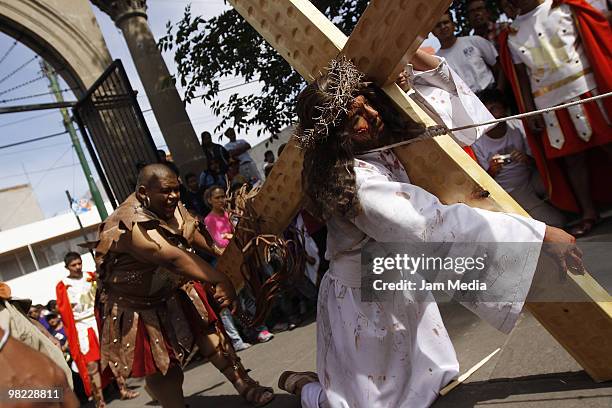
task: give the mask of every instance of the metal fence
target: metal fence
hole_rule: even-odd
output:
[[[73,112],[104,188],[114,208],[129,196],[134,190],[138,171],[141,166],[158,161],[156,148],[136,98],[136,93],[131,86],[121,61],[115,60],[75,106]]]

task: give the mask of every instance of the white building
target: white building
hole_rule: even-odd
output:
[[[44,219],[44,215],[32,188],[31,184],[22,184],[0,189],[0,206],[3,210],[0,216],[0,231],[8,230],[22,225],[27,224]]]
[[[95,271],[93,259],[86,249],[80,248],[78,244],[95,239],[100,220],[97,210],[94,206],[90,211],[80,215],[86,237],[80,229],[75,215],[71,212],[4,231],[0,231],[0,281],[6,282],[10,287],[14,297],[33,299],[34,304],[40,303],[45,304],[50,300],[55,298],[55,288],[58,281],[67,274],[63,262],[64,255],[71,250],[83,254],[84,271]],[[107,204],[108,213],[112,212],[112,208]]]
[[[276,135],[278,139],[269,138],[260,142],[249,150],[249,154],[255,162],[262,177],[264,177],[263,168],[265,152],[269,150],[273,152],[276,160],[278,159],[277,151],[281,145],[287,143],[289,139],[295,130],[295,126],[288,126],[283,129]]]

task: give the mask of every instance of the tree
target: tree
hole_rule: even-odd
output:
[[[294,104],[296,95],[305,85],[305,81],[233,8],[208,20],[192,15],[191,10],[187,5],[182,19],[175,24],[167,23],[167,34],[158,42],[162,51],[175,51],[174,58],[178,68],[178,79],[185,90],[185,102],[201,97],[222,121],[214,131],[218,131],[230,125],[239,129],[247,129],[257,126],[263,126],[257,131],[258,136],[264,132],[273,136],[294,120]],[[350,34],[367,5],[369,0],[313,0],[313,4],[338,26],[346,35]],[[241,75],[247,82],[260,80],[262,91],[260,95],[240,96],[234,92],[225,103],[219,100],[220,78]],[[459,9],[463,14],[464,0],[460,0]],[[465,19],[461,18],[460,27],[465,30]]]
[[[222,121],[215,130],[217,131],[231,125],[239,129],[248,129],[257,125],[262,125],[263,129],[258,130],[258,136],[263,132],[274,135],[294,120],[294,99],[299,91],[306,83],[297,72],[233,9],[207,20],[192,15],[190,7],[187,5],[182,19],[175,24],[167,23],[167,33],[158,43],[163,51],[175,50],[174,58],[177,64],[178,76],[181,86],[185,87],[185,102],[201,97]],[[344,1],[340,0],[326,0],[315,4],[346,33],[350,33],[367,4],[367,0]],[[262,83],[262,91],[260,95],[239,96],[236,92],[230,96],[227,102],[222,103],[219,99],[220,79],[229,76],[242,76],[247,82],[257,80]]]

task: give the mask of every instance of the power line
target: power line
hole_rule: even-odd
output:
[[[26,140],[9,144],[0,146],[0,149],[3,149],[12,147],[25,144],[34,142],[51,138],[66,134],[69,133],[66,131],[48,135],[36,138]]]
[[[33,83],[42,79],[46,76],[42,75],[40,76],[35,78],[18,85],[12,87],[4,90],[0,91],[0,95],[3,95],[10,92]]]
[[[71,163],[73,164],[69,164],[52,167],[45,169],[30,171],[26,173],[17,173],[0,177],[0,180],[22,176],[34,174],[45,173],[51,171],[63,169],[73,167],[80,165],[80,163]]]
[[[71,142],[68,140],[65,141],[60,143],[54,143],[49,145],[26,149],[14,151],[7,153],[0,153],[0,157],[14,156],[17,155],[31,152],[50,148],[54,148],[58,146],[67,146],[67,144]]]
[[[24,122],[32,120],[38,118],[51,115],[57,113],[55,112],[47,112],[42,114],[28,117],[13,121],[14,122],[8,122],[4,124],[1,124],[0,127],[1,128],[7,127],[15,124]]]
[[[219,89],[218,92],[220,92],[232,89],[259,81],[259,79],[255,79],[253,80],[238,84],[223,88]],[[149,109],[142,110],[142,113],[146,113],[151,111],[154,109],[150,108],[147,108]],[[201,94],[199,95],[195,95],[192,99],[198,98],[204,95],[205,94]]]
[[[11,219],[15,214],[23,205],[33,195],[35,190],[42,182],[48,173],[46,172],[42,172],[44,173],[33,188],[32,188],[30,192],[15,208],[5,219]],[[58,162],[69,152],[72,147],[72,144],[63,154],[59,156],[59,157],[48,169],[55,167]]]
[[[15,47],[18,43],[18,42],[16,39],[13,43],[5,53],[0,59],[0,65],[5,60]]]
[[[10,73],[8,74],[4,77],[0,79],[0,83],[4,82],[6,80],[11,77],[22,69],[24,68],[33,61],[37,59],[38,57],[38,55],[36,55],[27,61]]]
[[[42,93],[25,96],[12,98],[8,99],[0,100],[0,103],[5,103],[20,100],[35,98],[37,97],[49,95],[53,95],[55,93],[53,92],[45,92],[47,93]],[[78,88],[66,88],[64,89],[60,89],[60,92],[67,92],[76,90]]]

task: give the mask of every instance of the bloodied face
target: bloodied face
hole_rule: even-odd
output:
[[[364,95],[359,95],[354,100],[350,107],[344,127],[344,131],[348,132],[354,144],[359,147],[367,147],[375,144],[379,139],[384,129],[384,124],[378,111],[373,107],[368,99]]]

